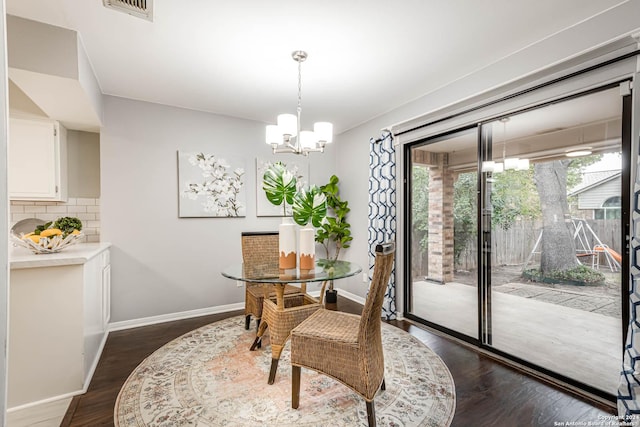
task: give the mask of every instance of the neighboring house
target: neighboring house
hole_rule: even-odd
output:
[[[621,203],[620,190],[621,170],[611,170],[605,171],[588,172],[583,174],[582,182],[572,189],[568,195],[570,199],[570,207],[573,215],[588,219],[621,219]]]

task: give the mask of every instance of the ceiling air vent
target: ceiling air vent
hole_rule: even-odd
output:
[[[106,8],[117,10],[131,15],[145,19],[149,21],[153,21],[153,0],[103,0],[103,3]]]

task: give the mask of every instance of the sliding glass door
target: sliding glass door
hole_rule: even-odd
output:
[[[615,86],[505,116],[456,132],[421,141],[406,148],[408,221],[407,234],[410,256],[407,312],[421,321],[575,385],[603,395],[615,395],[621,363],[624,322],[622,290],[628,257],[625,248],[625,223],[628,219],[628,194],[623,185],[629,181],[629,141],[622,137],[627,121],[619,88]]]
[[[621,215],[622,187],[622,142],[621,137],[622,99],[616,87],[507,117],[482,125],[490,128],[492,160],[484,162],[483,177],[489,198],[491,260],[490,265],[491,315],[490,346],[555,373],[611,394],[617,390],[622,353],[621,300],[622,233]]]
[[[478,338],[478,321],[477,298],[478,286],[476,241],[477,237],[477,130],[472,128],[423,142],[411,147],[408,162],[410,166],[410,222],[411,262],[410,268],[412,313],[431,322],[468,337]]]

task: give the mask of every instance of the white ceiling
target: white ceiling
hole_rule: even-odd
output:
[[[296,0],[215,0],[155,0],[153,23],[105,8],[100,0],[6,0],[7,13],[79,31],[103,93],[272,123],[279,112],[295,112],[297,89],[297,65],[290,57],[291,52],[298,49],[307,50],[309,58],[303,65],[303,127],[321,120],[334,122],[338,133],[402,105],[622,2],[618,0],[483,0],[404,0],[398,3],[387,0],[326,0],[319,2]]]

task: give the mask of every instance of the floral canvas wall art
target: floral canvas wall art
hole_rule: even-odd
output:
[[[179,152],[178,158],[179,212],[179,217],[242,217],[246,216],[245,169],[243,160],[235,160],[231,163],[226,159],[209,153],[197,152]]]

